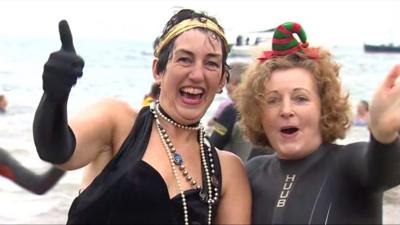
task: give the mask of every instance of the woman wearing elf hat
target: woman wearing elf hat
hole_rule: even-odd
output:
[[[400,183],[400,143],[398,131],[400,127],[400,82],[396,82],[400,75],[400,65],[396,65],[378,88],[372,100],[369,124],[371,135],[369,142],[361,142],[344,145],[338,145],[334,143],[337,138],[344,138],[346,131],[351,125],[351,115],[349,99],[342,89],[339,77],[339,66],[328,51],[321,48],[309,48],[304,30],[299,24],[290,22],[278,26],[274,34],[272,51],[266,51],[246,71],[245,78],[234,94],[246,134],[254,144],[272,147],[275,151],[274,155],[259,156],[253,159],[246,165],[252,189],[253,200],[252,207],[252,224],[378,224],[382,223],[382,197],[384,192]],[[294,38],[293,34],[298,34],[301,44]]]
[[[217,93],[224,87],[229,75],[227,62],[228,45],[222,28],[213,17],[187,9],[183,9],[172,16],[166,25],[156,47],[153,62],[153,77],[160,86],[158,101],[137,111],[131,108],[129,104],[114,100],[101,101],[68,121],[67,116],[67,103],[70,90],[82,74],[83,60],[75,52],[69,27],[65,20],[59,26],[62,45],[61,50],[51,54],[44,67],[43,78],[44,94],[36,112],[33,127],[34,138],[39,156],[63,169],[68,170],[85,167],[83,190],[73,202],[68,215],[68,224],[245,224],[250,222],[251,193],[245,169],[239,158],[232,153],[215,149],[206,138],[204,129],[200,121]]]

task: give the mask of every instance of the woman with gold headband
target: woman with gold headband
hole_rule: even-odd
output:
[[[70,170],[85,167],[82,190],[73,202],[68,215],[68,224],[209,224],[213,223],[228,224],[245,224],[250,222],[251,193],[245,169],[239,158],[228,152],[216,150],[206,138],[204,129],[200,121],[217,93],[221,91],[228,79],[228,67],[226,62],[228,50],[224,32],[215,19],[204,14],[185,9],[173,15],[166,25],[155,47],[155,55],[152,68],[155,81],[159,84],[161,89],[158,101],[138,111],[130,108],[129,104],[113,100],[106,100],[89,107],[84,113],[67,120],[67,100],[71,88],[82,74],[83,60],[75,52],[70,31],[66,21],[61,21],[59,27],[62,46],[60,50],[51,54],[44,67],[43,78],[44,93],[35,115],[33,127],[34,139],[40,158],[52,163],[65,170]]]
[[[266,51],[247,69],[244,79],[235,92],[235,99],[245,133],[254,144],[272,147],[275,151],[274,155],[259,156],[249,161],[246,166],[252,191],[252,224],[382,224],[382,193],[400,183],[400,143],[398,131],[400,130],[400,65],[395,66],[378,88],[372,100],[369,124],[371,134],[369,142],[360,142],[343,145],[333,143],[339,138],[344,138],[346,131],[351,125],[351,115],[348,95],[342,89],[339,77],[339,67],[327,50],[320,48],[309,48],[304,30],[299,24],[290,22],[276,27],[272,43],[272,51]],[[302,43],[298,43],[293,34],[297,34]]]

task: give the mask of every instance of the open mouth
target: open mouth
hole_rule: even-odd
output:
[[[285,134],[289,134],[288,135],[296,133],[299,129],[296,127],[284,127],[283,129],[282,127],[280,131]]]
[[[203,97],[204,93],[204,90],[202,88],[186,87],[184,89],[183,87],[180,91],[181,96],[182,96],[189,99],[195,100],[199,100]]]

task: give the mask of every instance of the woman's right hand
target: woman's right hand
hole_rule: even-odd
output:
[[[66,20],[59,21],[59,32],[62,45],[60,50],[55,52],[51,53],[48,60],[45,64],[42,79],[43,77],[43,88],[47,96],[51,99],[58,101],[65,101],[68,97],[72,86],[76,84],[78,78],[82,76],[83,73],[84,61],[80,56],[76,54],[75,49],[73,43],[72,35],[68,24]]]

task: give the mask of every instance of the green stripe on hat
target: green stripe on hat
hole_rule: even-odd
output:
[[[287,54],[287,50],[292,49],[297,49],[296,47],[297,45],[299,50],[300,49],[300,45],[297,40],[297,39],[294,38],[293,33],[296,33],[299,37],[302,43],[306,43],[307,39],[306,34],[304,30],[301,26],[300,24],[293,22],[286,22],[277,27],[275,30],[273,37],[274,38],[272,42],[272,48],[278,55],[280,51],[285,51],[286,55]],[[279,41],[279,39],[288,39],[288,40],[285,44],[285,41]]]

